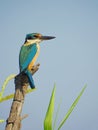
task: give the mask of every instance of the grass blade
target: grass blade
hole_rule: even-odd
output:
[[[54,108],[54,104],[55,94],[56,86],[54,84],[54,86],[50,100],[48,108],[46,114],[44,122],[44,130],[53,130],[52,126],[53,114]]]
[[[57,121],[60,108],[61,104],[61,99],[57,109],[55,119],[54,118],[53,130],[55,130]]]
[[[61,122],[58,128],[58,130],[62,129],[61,128],[64,124],[73,110],[77,104],[84,91],[85,90],[87,85],[85,85],[80,93],[70,108],[64,118]]]

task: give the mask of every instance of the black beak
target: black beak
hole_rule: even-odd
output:
[[[41,39],[44,40],[50,40],[56,38],[52,36],[41,36]]]

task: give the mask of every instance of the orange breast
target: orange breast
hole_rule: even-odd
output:
[[[39,54],[40,47],[38,43],[37,46],[37,52],[31,62],[28,66],[28,69],[30,72],[35,63]]]

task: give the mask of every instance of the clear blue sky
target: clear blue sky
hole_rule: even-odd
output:
[[[39,71],[34,75],[34,78],[37,90],[35,92],[28,95],[26,97],[23,109],[23,114],[29,114],[29,117],[22,122],[22,130],[30,129],[39,130],[43,130],[43,122],[45,114],[51,93],[54,83],[56,83],[56,98],[55,111],[60,100],[62,97],[62,100],[58,122],[57,125],[65,114],[70,106],[81,90],[84,85],[87,84],[87,88],[78,104],[62,129],[63,130],[98,130],[98,0],[59,0],[61,1],[53,0],[42,0],[38,1],[32,0],[1,0],[0,3],[0,57],[1,61],[0,66],[0,87],[3,83],[3,82],[7,76],[13,73],[18,74],[19,70],[18,60],[19,52],[20,48],[24,41],[26,33],[38,32],[44,35],[49,35],[56,36],[56,39],[49,41],[41,43],[41,48],[40,55],[37,62],[41,64]],[[6,119],[8,116],[12,100],[0,104],[0,118]],[[14,81],[11,81],[8,86],[5,95],[14,92]],[[0,130],[4,130],[5,124],[0,125]]]

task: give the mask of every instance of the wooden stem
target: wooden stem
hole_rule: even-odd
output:
[[[15,92],[11,108],[9,116],[6,122],[6,125],[5,130],[20,130],[21,128],[21,121],[23,118],[21,116],[22,109],[24,101],[24,100],[27,90],[29,84],[28,83],[28,79],[26,75],[22,73],[21,73],[15,77]],[[32,76],[39,68],[40,64],[38,64],[34,66],[32,68]]]

